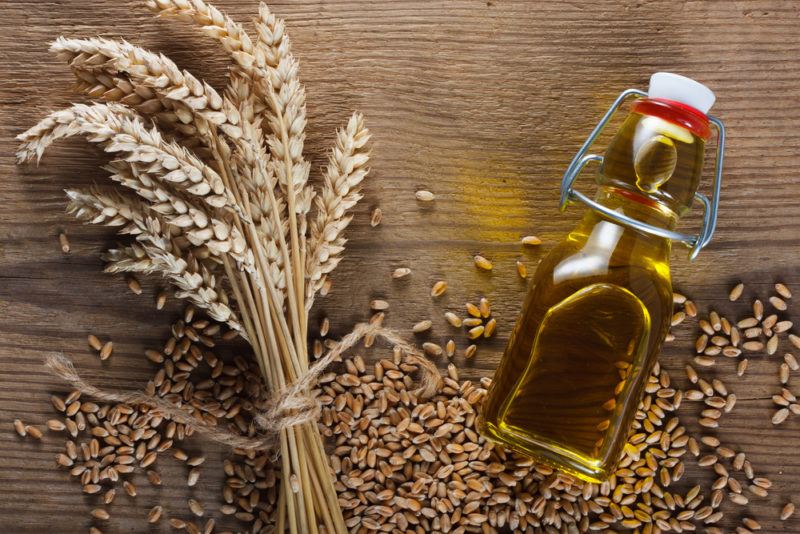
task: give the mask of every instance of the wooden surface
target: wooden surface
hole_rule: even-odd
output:
[[[489,295],[500,324],[498,338],[481,346],[473,362],[456,359],[466,377],[491,375],[525,292],[513,269],[521,255],[531,268],[576,221],[579,209],[557,212],[559,176],[592,126],[622,88],[643,87],[653,70],[677,71],[706,82],[718,95],[714,112],[728,125],[729,141],[719,229],[710,247],[692,264],[676,249],[672,266],[676,287],[691,295],[703,311],[711,305],[736,318],[746,313],[747,305],[726,303],[726,290],[739,278],[749,285],[745,295],[768,297],[773,281],[784,280],[800,295],[800,217],[798,152],[800,148],[800,5],[796,2],[599,2],[547,3],[524,1],[298,1],[273,2],[274,11],[286,18],[308,91],[310,156],[317,165],[335,130],[355,108],[363,111],[374,134],[373,171],[349,234],[350,242],[331,294],[315,308],[313,324],[325,313],[333,318],[333,333],[343,333],[368,315],[368,300],[379,296],[392,302],[386,324],[407,331],[418,319],[434,318],[433,338],[446,338],[443,309],[461,310],[465,300]],[[15,136],[49,110],[81,98],[70,93],[71,73],[47,52],[48,42],[58,36],[118,36],[162,52],[221,87],[226,61],[217,48],[181,22],[158,20],[132,3],[115,0],[3,0],[0,21],[0,350],[0,526],[2,532],[86,532],[91,503],[63,470],[54,470],[54,455],[64,444],[52,436],[36,446],[13,435],[12,419],[41,424],[53,414],[47,396],[65,389],[41,369],[46,352],[65,351],[90,375],[121,387],[141,387],[151,372],[141,350],[161,343],[178,307],[155,313],[152,282],[138,298],[121,281],[102,274],[97,252],[114,241],[109,231],[77,225],[64,212],[63,188],[103,181],[98,152],[79,140],[58,144],[39,168],[14,166]],[[754,356],[746,377],[737,380],[730,360],[714,370],[741,399],[718,433],[726,443],[746,451],[757,469],[775,482],[769,500],[755,499],[748,510],[769,532],[800,531],[800,517],[782,525],[777,519],[779,507],[791,497],[800,506],[800,417],[774,429],[770,396],[778,390],[778,357]],[[138,498],[117,497],[106,532],[143,532],[145,511],[157,501],[172,509],[185,510],[184,468],[166,459],[159,469],[173,481],[156,491],[144,484]],[[661,359],[681,384],[696,325],[683,325]],[[193,495],[203,503],[216,503],[220,490],[222,449],[201,445],[212,456]],[[85,345],[90,332],[115,340],[116,355],[102,365]],[[218,5],[244,22],[256,10],[254,0],[219,0]],[[493,274],[477,273],[470,260],[478,252],[495,261]],[[542,248],[523,253],[517,239],[531,233],[544,239]],[[432,282],[447,279],[451,290],[437,302],[427,296]],[[423,187],[438,195],[432,206],[419,206],[412,194]],[[688,479],[707,481],[713,475],[688,460]],[[389,273],[399,265],[413,268],[411,279],[393,283]],[[68,256],[59,252],[58,231],[66,230],[74,248]],[[369,212],[377,205],[384,209],[383,225],[370,229]],[[732,530],[743,511],[729,508],[723,525]],[[681,412],[687,425],[697,418],[694,407]],[[687,229],[699,223],[696,212],[684,222]]]

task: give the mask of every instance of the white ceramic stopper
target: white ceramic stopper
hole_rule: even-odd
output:
[[[715,101],[715,94],[704,85],[690,78],[676,74],[664,72],[658,72],[651,75],[648,94],[649,98],[661,98],[679,102],[694,108],[705,114],[709,111]]]

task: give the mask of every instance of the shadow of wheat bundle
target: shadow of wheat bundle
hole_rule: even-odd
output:
[[[150,0],[144,4],[159,15],[175,16],[195,23],[203,33],[218,41],[231,57],[228,86],[221,93],[164,57],[121,40],[57,38],[50,49],[64,59],[77,78],[77,89],[96,102],[76,105],[52,113],[20,136],[19,162],[38,160],[48,146],[60,138],[83,135],[113,157],[106,167],[115,186],[67,191],[68,211],[84,221],[116,227],[129,241],[104,253],[108,273],[160,273],[176,287],[176,294],[207,310],[212,318],[228,324],[250,342],[269,391],[284,392],[308,376],[307,321],[314,297],[341,258],[345,242],[343,232],[352,218],[348,213],[360,199],[359,186],[366,175],[368,131],[358,113],[338,133],[317,191],[309,180],[310,166],[303,156],[306,121],[304,89],[298,78],[298,64],[291,52],[284,26],[262,3],[254,23],[254,39],[239,24],[201,0]],[[317,424],[308,417],[298,417],[289,425],[281,425],[276,437],[283,477],[278,516],[278,532],[288,527],[291,532],[345,531]]]

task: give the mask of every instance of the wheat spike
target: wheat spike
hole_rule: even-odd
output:
[[[227,324],[244,335],[236,312],[230,307],[228,294],[221,288],[215,275],[189,253],[182,257],[180,249],[173,245],[167,249],[145,243],[135,243],[125,247],[108,250],[102,257],[107,263],[105,271],[111,273],[136,272],[146,274],[158,273],[168,279],[177,289],[175,296],[188,300],[197,306],[206,310],[212,318]],[[147,242],[151,241],[150,237],[146,237]]]
[[[87,191],[67,190],[68,203],[67,210],[81,220],[91,223],[119,227],[120,234],[129,234],[135,236],[138,242],[122,249],[113,249],[103,258],[109,261],[106,272],[140,272],[146,274],[158,272],[168,278],[178,289],[176,295],[180,298],[187,298],[197,305],[209,310],[210,315],[239,329],[239,322],[235,314],[229,307],[227,294],[219,288],[214,274],[196,260],[192,254],[184,251],[177,245],[169,228],[159,217],[148,212],[147,207],[140,201],[120,194],[112,190],[93,188]]]
[[[364,125],[363,117],[356,112],[350,119],[346,127],[338,131],[336,143],[329,156],[329,160],[320,194],[315,200],[317,210],[316,217],[311,224],[307,265],[308,284],[306,298],[306,305],[309,310],[313,304],[315,294],[323,285],[327,275],[339,264],[346,240],[342,235],[352,218],[348,213],[362,197],[359,191],[362,182],[368,172],[367,164],[369,156],[365,147],[370,137],[369,131]]]
[[[120,234],[126,234],[135,236],[150,230],[146,214],[147,208],[142,202],[122,194],[112,189],[100,189],[95,186],[88,190],[81,190],[69,189],[65,191],[68,199],[66,211],[78,219],[88,223],[117,227]],[[151,216],[154,220],[158,217]]]
[[[299,81],[299,66],[291,51],[290,43],[285,31],[285,21],[274,16],[266,5],[261,3],[255,25],[258,35],[255,48],[258,68],[252,68],[246,71],[256,82],[256,91],[260,93],[270,113],[267,119],[273,133],[267,140],[273,155],[276,176],[285,188],[290,178],[286,174],[291,171],[285,166],[281,166],[280,161],[287,158],[291,159],[293,171],[292,181],[298,197],[297,214],[304,214],[309,211],[313,195],[311,189],[307,184],[309,168],[302,155],[305,136],[306,119],[305,98],[305,89]]]
[[[187,149],[172,142],[165,141],[156,128],[148,129],[141,118],[131,109],[119,104],[110,103],[90,105],[76,104],[69,108],[52,113],[35,126],[16,138],[23,142],[16,156],[20,162],[40,159],[46,148],[58,139],[83,134],[92,142],[100,144],[106,152],[114,153],[126,161],[148,165],[148,173],[180,191],[197,196],[212,207],[230,206],[233,201],[216,171],[201,161]]]
[[[109,97],[109,92],[101,89],[111,84],[110,97],[116,97],[127,92],[119,101],[134,107],[142,107],[155,114],[165,123],[170,123],[185,136],[199,135],[209,143],[209,129],[216,126],[235,139],[239,134],[235,108],[226,105],[221,95],[209,85],[199,80],[186,70],[182,70],[163,54],[156,54],[126,42],[99,38],[89,39],[68,39],[60,36],[51,46],[51,50],[64,59],[78,76],[86,76],[89,82],[93,76],[101,82],[96,91]],[[120,79],[118,74],[124,74],[128,79]]]
[[[205,34],[220,41],[225,50],[233,56],[240,56],[235,58],[237,62],[245,61],[249,57],[253,58],[253,48],[252,41],[241,25],[232,20],[216,8],[200,0],[147,0],[143,3],[147,8],[159,15],[175,16],[181,19],[191,21],[198,25]]]
[[[80,219],[90,223],[121,227],[118,233],[133,235],[141,240],[141,236],[159,236],[159,241],[152,243],[166,250],[173,235],[170,226],[179,231],[181,235],[192,247],[204,247],[213,255],[219,257],[229,253],[236,261],[244,264],[247,260],[244,255],[234,251],[244,246],[244,240],[238,230],[227,223],[218,219],[209,219],[207,215],[191,212],[175,216],[157,215],[149,209],[147,205],[134,198],[128,197],[110,189],[100,189],[95,187],[89,190],[67,190],[68,203],[67,211]]]
[[[160,98],[149,88],[143,85],[135,86],[126,75],[100,70],[73,69],[72,71],[76,78],[73,90],[99,101],[120,103],[130,107],[140,114],[154,121],[158,126],[164,137],[194,151],[201,159],[207,159],[209,155],[206,139],[198,134],[197,129],[191,124],[185,124],[180,121],[171,102]]]
[[[258,104],[249,81],[239,75],[232,73],[231,82],[225,93],[226,100],[237,103],[242,135],[232,140],[233,149],[230,160],[237,173],[241,185],[245,188],[250,205],[250,212],[256,224],[270,268],[271,276],[283,293],[286,288],[286,278],[284,274],[284,258],[281,253],[280,240],[287,240],[286,205],[282,198],[276,194],[276,179],[265,163],[270,158],[266,151],[257,110]]]

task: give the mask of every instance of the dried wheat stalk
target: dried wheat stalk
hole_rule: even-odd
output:
[[[83,221],[116,227],[121,235],[132,237],[132,241],[104,253],[108,272],[160,273],[177,288],[177,293],[240,332],[251,343],[267,388],[278,395],[308,381],[307,320],[314,297],[341,258],[351,210],[361,197],[359,189],[367,171],[369,133],[360,114],[354,114],[337,136],[318,199],[309,178],[310,166],[303,156],[306,123],[305,94],[282,22],[262,4],[255,22],[257,38],[252,40],[241,26],[202,0],[148,0],[143,3],[159,14],[180,16],[199,24],[204,33],[218,40],[234,61],[228,87],[220,93],[162,55],[146,51],[123,40],[58,38],[51,49],[68,63],[77,79],[77,89],[101,103],[79,104],[52,113],[20,137],[19,162],[39,160],[49,145],[61,138],[82,135],[115,158],[107,165],[112,181],[135,194],[109,189],[68,190],[68,210]],[[276,526],[297,533],[346,531],[317,424],[298,415],[305,407],[287,415],[303,423],[282,426],[278,437],[282,478]]]

